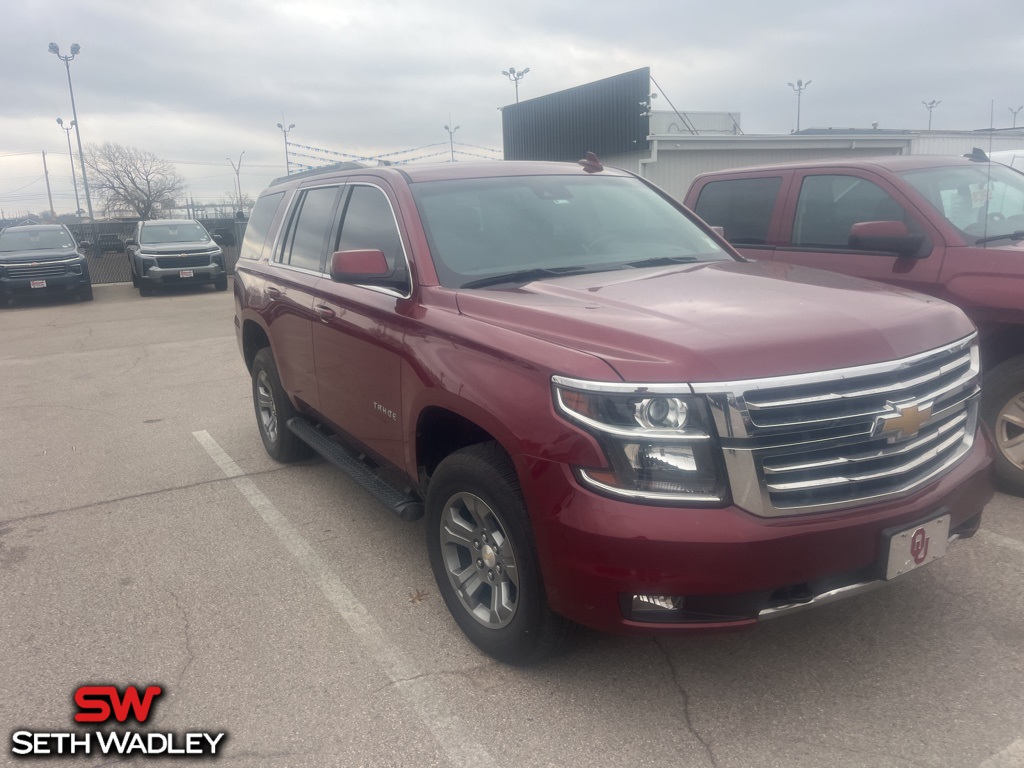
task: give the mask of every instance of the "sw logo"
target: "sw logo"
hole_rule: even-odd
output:
[[[152,685],[147,687],[141,699],[137,688],[133,686],[126,686],[123,695],[114,685],[91,685],[78,688],[74,696],[75,703],[81,711],[74,715],[74,721],[82,723],[106,723],[112,716],[120,723],[125,723],[130,716],[141,724],[148,719],[151,707],[155,698],[163,693],[161,686]]]
[[[11,753],[16,756],[64,755],[179,756],[216,756],[226,737],[226,733],[189,732],[185,733],[138,731],[128,730],[58,732],[20,730],[12,734]],[[83,685],[75,691],[73,699],[78,711],[72,717],[76,723],[107,723],[111,721],[122,724],[130,720],[143,724],[152,716],[156,699],[164,693],[164,688],[158,685],[149,685],[141,692],[138,686],[121,687],[109,685]]]

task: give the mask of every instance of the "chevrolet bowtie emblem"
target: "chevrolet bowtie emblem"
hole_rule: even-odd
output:
[[[932,403],[923,406],[916,404],[898,404],[889,402],[886,406],[895,413],[881,415],[877,417],[872,432],[874,436],[882,435],[891,437],[897,440],[909,438],[915,436],[923,425],[929,421],[932,415]]]

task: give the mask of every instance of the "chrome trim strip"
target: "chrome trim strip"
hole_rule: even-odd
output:
[[[577,469],[578,474],[586,483],[604,491],[621,497],[639,501],[668,501],[710,503],[719,503],[723,500],[720,496],[693,494],[679,494],[650,492],[630,491],[605,484],[592,478],[584,469]]]
[[[654,439],[675,442],[703,442],[711,440],[710,435],[698,430],[673,430],[669,429],[661,430],[645,428],[639,425],[634,429],[612,425],[597,421],[574,411],[565,404],[562,398],[562,389],[555,387],[556,401],[561,411],[570,418],[591,428],[615,436],[641,440],[646,439]]]
[[[649,394],[667,394],[686,395],[694,393],[690,384],[676,383],[648,383],[602,382],[578,379],[553,374],[552,380],[555,385],[571,389],[593,392],[640,395]]]
[[[884,586],[887,582],[882,579],[854,584],[842,587],[819,594],[806,601],[777,606],[761,610],[758,615],[758,620],[767,620],[828,604],[849,597],[869,592]]]

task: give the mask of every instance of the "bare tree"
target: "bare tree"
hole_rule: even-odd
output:
[[[174,207],[175,201],[186,189],[186,182],[177,172],[173,164],[157,157],[152,153],[128,146],[107,142],[101,145],[88,145],[86,159],[90,174],[96,177],[93,186],[98,196],[103,199],[108,212],[129,212],[143,219],[148,219],[161,209]]]

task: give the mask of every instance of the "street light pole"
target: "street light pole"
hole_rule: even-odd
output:
[[[460,126],[455,126],[454,128],[450,128],[449,125],[445,125],[444,128],[449,134],[450,142],[451,162],[455,162],[454,153],[453,137],[455,132],[459,130]],[[449,116],[449,124],[451,121],[450,114]]]
[[[805,82],[799,79],[795,83],[789,82],[788,85],[795,91],[797,98],[797,109],[796,132],[800,131],[802,92],[812,83],[811,79]]]
[[[937,107],[941,102],[941,100],[933,100],[929,102],[922,101],[922,103],[928,111],[929,115],[928,122],[928,130],[931,130],[932,126],[932,113],[935,107]]]
[[[80,45],[75,43],[70,46],[70,54],[66,56],[61,54],[59,46],[51,42],[48,47],[48,51],[52,53],[65,63],[67,74],[73,114],[73,120],[71,124],[75,130],[78,147],[83,178],[83,185],[89,217],[92,223],[94,238],[97,232],[88,183],[86,167],[82,145],[70,71],[70,61],[74,59],[80,51]]]
[[[501,73],[506,76],[515,86],[515,91],[516,103],[519,103],[518,92],[518,86],[520,82],[530,70],[528,67],[518,72],[514,67],[509,67],[508,70],[503,70]]]
[[[242,162],[242,157],[244,154],[244,149],[239,156],[237,166],[231,158],[226,158],[231,164],[236,176],[236,186],[238,205],[238,210],[242,211],[242,199],[240,181],[240,170]]]
[[[284,136],[284,141],[286,164],[286,175],[290,175],[290,163],[288,147],[288,134],[295,126],[295,124],[289,124],[286,129],[282,123],[278,123],[277,126],[282,132]]]
[[[68,127],[65,127],[62,118],[58,117],[56,121],[58,125],[66,134],[67,141],[71,166],[71,172],[75,195],[76,205],[75,216],[80,219],[82,212],[77,184],[77,178],[75,174],[73,152],[70,137],[71,130],[76,127],[76,121],[72,120]]]
[[[1013,128],[1016,128],[1017,114],[1024,108],[1024,104],[1015,109],[1011,107],[1007,109],[1013,114]]]

